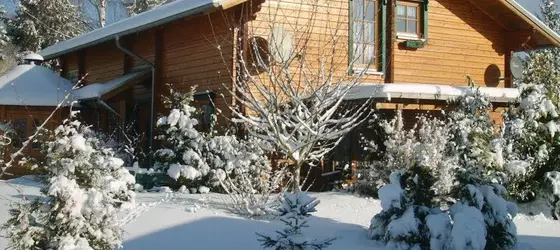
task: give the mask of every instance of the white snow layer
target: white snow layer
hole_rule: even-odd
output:
[[[160,7],[120,21],[92,31],[83,35],[55,44],[44,49],[38,53],[46,59],[50,59],[62,54],[84,47],[89,46],[113,39],[117,36],[120,36],[137,32],[149,28],[158,24],[163,24],[184,17],[218,7],[225,3],[229,2],[229,0],[179,0],[163,5]]]
[[[124,249],[144,250],[159,249],[185,249],[185,245],[192,249],[209,249],[232,250],[236,249],[253,250],[262,250],[255,233],[271,235],[284,225],[277,221],[263,221],[252,219],[245,219],[231,214],[224,207],[224,202],[228,200],[228,196],[217,194],[190,194],[174,193],[172,199],[167,198],[170,193],[151,193],[143,192],[136,195],[137,207],[127,215],[122,215],[126,222]],[[383,250],[383,247],[376,245],[366,235],[371,217],[381,211],[380,200],[363,198],[350,194],[332,193],[312,194],[322,201],[317,207],[317,212],[309,218],[309,227],[305,230],[307,238],[337,238],[327,250]],[[560,222],[540,217],[518,216],[514,220],[517,225],[521,250],[530,249],[542,250],[557,249],[560,244]],[[9,200],[15,200],[24,195],[30,198],[39,194],[40,184],[34,181],[32,177],[24,177],[7,181],[0,181],[0,195],[7,198],[0,205],[0,221],[5,222],[8,218]],[[454,228],[456,234],[467,236],[476,243],[478,239],[470,230],[477,231],[475,222],[482,221],[479,214],[471,215],[464,207],[461,211],[463,218],[470,223],[472,228]],[[428,217],[427,221],[431,234],[435,235],[446,223],[444,218],[440,218]],[[0,248],[7,248],[7,239],[0,237]],[[191,207],[197,207],[196,213],[186,211]],[[476,208],[471,207],[470,211],[476,213]],[[21,188],[20,195],[15,188]],[[2,237],[5,232],[0,232]]]
[[[433,84],[407,83],[375,84],[369,84],[365,83],[360,85],[353,87],[349,92],[345,98],[347,100],[352,100],[372,98],[385,98],[390,100],[392,98],[416,99],[437,100],[452,100],[458,97],[463,96],[469,91],[470,91],[468,86],[437,85]],[[506,88],[478,87],[481,93],[488,96],[489,100],[495,102],[512,102],[516,100],[519,95],[519,90],[515,88]]]
[[[105,83],[95,83],[89,84],[73,91],[73,96],[74,94],[75,99],[80,100],[92,99],[100,97],[140,77],[141,77],[150,72],[149,68],[128,74],[109,81]]]
[[[34,65],[19,65],[0,77],[0,105],[39,106],[56,106],[65,99],[72,89],[73,86],[71,82],[59,76],[52,71],[42,66]]]

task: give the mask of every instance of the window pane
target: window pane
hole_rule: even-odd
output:
[[[397,5],[397,17],[400,17],[405,18],[406,16],[406,6],[401,5]]]
[[[373,21],[375,18],[375,2],[371,1],[367,1],[365,12],[365,19]]]
[[[365,51],[364,54],[365,52],[364,58],[365,56],[365,64],[368,64],[373,62],[375,58],[375,46],[373,45],[366,45]]]
[[[406,32],[413,33],[417,33],[417,21],[408,21],[408,31]]]
[[[363,19],[363,0],[354,0],[353,3],[353,15],[355,19]]]
[[[398,19],[397,22],[397,32],[407,32],[406,29],[406,20],[402,19]]]
[[[365,38],[365,42],[370,43],[374,43],[375,41],[375,24],[373,23],[365,23],[365,33],[366,31]]]
[[[354,63],[359,64],[363,64],[363,44],[361,43],[355,43],[354,46]]]
[[[353,41],[356,42],[363,42],[364,39],[363,38],[364,36],[362,22],[354,22],[353,27]]]
[[[417,17],[417,7],[412,6],[408,6],[407,9],[407,17],[411,19],[416,19]]]

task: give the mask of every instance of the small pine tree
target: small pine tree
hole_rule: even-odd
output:
[[[123,231],[119,218],[120,214],[134,205],[135,194],[129,189],[134,183],[134,177],[122,166],[123,161],[114,157],[112,150],[103,146],[96,133],[72,118],[67,120],[53,132],[52,140],[47,142],[45,150],[46,160],[44,167],[47,174],[47,180],[46,187],[41,190],[43,197],[28,201],[24,200],[15,204],[10,211],[11,217],[3,227],[7,232],[7,236],[13,249],[104,249],[109,250],[121,246]]]
[[[307,239],[303,233],[303,229],[309,227],[306,218],[310,216],[310,213],[317,211],[315,208],[320,202],[315,198],[303,192],[296,193],[285,193],[281,203],[276,209],[281,221],[288,227],[278,232],[276,237],[257,234],[261,243],[264,248],[272,248],[278,250],[294,250],[309,249],[320,250],[330,246],[335,239],[334,238],[323,240]]]
[[[461,189],[459,202],[450,207],[450,211],[454,222],[451,234],[450,245],[452,249],[513,249],[517,241],[517,236],[516,227],[513,221],[517,211],[517,208],[515,204],[504,199],[503,196],[508,193],[503,186],[497,184],[487,185],[476,185],[468,184]]]
[[[429,167],[417,165],[410,168],[406,171],[396,171],[391,176],[391,183],[384,186],[379,190],[379,195],[383,211],[374,216],[371,222],[369,232],[370,238],[385,243],[388,248],[407,249],[442,249],[447,239],[447,232],[451,225],[451,222],[448,215],[436,207],[437,201],[434,188],[436,182],[436,178]]]
[[[187,93],[174,92],[172,89],[169,97],[164,97],[164,103],[167,108],[171,109],[169,115],[160,117],[155,125],[159,133],[156,138],[161,141],[162,147],[155,152],[156,168],[164,171],[173,179],[185,185],[189,188],[196,188],[206,181],[210,168],[203,158],[202,153],[203,135],[196,128],[198,121],[195,116],[197,110],[190,105],[193,100],[194,89]]]
[[[36,51],[61,41],[69,39],[83,33],[86,29],[85,23],[81,13],[77,10],[77,6],[73,5],[70,0],[20,0],[14,19],[7,22],[8,30],[8,35],[14,45],[18,46],[23,50]]]

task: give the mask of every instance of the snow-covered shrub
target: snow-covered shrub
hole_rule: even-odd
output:
[[[557,154],[552,153],[560,146],[557,142],[560,137],[560,133],[557,133],[556,128],[560,120],[557,111],[556,105],[547,97],[550,93],[544,85],[527,84],[520,87],[521,92],[520,103],[518,107],[512,107],[505,117],[505,126],[504,139],[507,144],[506,159],[507,159],[506,170],[508,172],[509,179],[506,185],[511,196],[521,202],[531,201],[535,199],[540,193],[545,173],[549,171],[555,170],[555,164],[559,159]]]
[[[414,166],[405,172],[396,170],[391,176],[391,183],[384,186],[379,190],[379,196],[381,200],[382,211],[372,219],[369,232],[370,238],[384,243],[391,249],[481,249],[511,249],[516,243],[516,229],[513,219],[516,214],[516,205],[504,199],[503,196],[507,194],[505,188],[497,184],[485,185],[464,184],[458,193],[458,201],[447,210],[438,203],[434,192],[435,178],[427,167]]]
[[[156,161],[155,168],[167,173],[170,177],[178,182],[177,186],[185,185],[190,188],[199,186],[206,182],[210,168],[206,162],[202,159],[201,150],[204,140],[203,136],[196,128],[198,121],[195,116],[196,109],[190,105],[193,100],[194,87],[191,92],[185,93],[174,92],[171,90],[170,96],[164,99],[167,108],[171,109],[169,114],[161,117],[157,120],[156,127],[158,131],[157,139],[161,141],[161,148],[154,153],[154,157]]]
[[[382,211],[373,217],[369,231],[370,238],[384,243],[389,249],[440,249],[444,246],[448,236],[448,230],[451,226],[451,222],[448,215],[435,206],[436,202],[434,187],[436,179],[428,167],[418,166],[414,166],[405,171],[397,171],[391,174],[390,183],[383,186],[379,191],[379,197],[381,200]]]
[[[554,219],[559,220],[560,218],[560,172],[556,171],[552,171],[545,174],[544,186],[545,196],[547,203],[551,210],[551,213]]]
[[[523,76],[517,84],[520,90],[519,105],[511,108],[505,116],[506,128],[505,138],[508,143],[508,157],[512,164],[511,170],[514,174],[506,185],[511,196],[521,202],[530,202],[542,196],[551,195],[542,192],[543,182],[548,171],[559,171],[558,164],[560,157],[557,153],[560,149],[558,128],[560,121],[558,111],[560,88],[560,50],[556,48],[547,48],[529,52],[525,62],[525,68]],[[553,30],[560,31],[560,16],[557,3],[553,0],[541,0],[541,14],[540,19]]]
[[[416,124],[411,130],[405,130],[403,122],[402,114],[399,110],[393,120],[389,121],[381,121],[380,124],[385,135],[385,139],[380,151],[381,159],[366,167],[359,169],[358,189],[362,192],[371,193],[369,190],[365,191],[363,189],[375,189],[375,193],[382,185],[389,183],[389,177],[393,171],[401,169],[407,170],[415,165],[427,166],[439,176],[434,188],[438,196],[444,198],[449,193],[454,181],[453,169],[455,166],[456,159],[450,155],[449,144],[451,138],[450,127],[444,120],[423,116],[419,116]]]
[[[453,109],[449,114],[452,137],[450,147],[453,151],[452,155],[457,158],[458,171],[456,176],[459,182],[464,183],[482,183],[493,181],[503,182],[503,175],[502,171],[504,163],[502,142],[501,138],[497,134],[493,123],[489,113],[492,107],[488,97],[481,93],[479,89],[472,83],[464,95],[455,100]]]
[[[316,211],[315,207],[320,203],[315,197],[310,197],[306,192],[299,192],[297,193],[284,193],[283,198],[280,203],[276,208],[279,218],[287,227],[281,231],[277,231],[277,236],[266,236],[257,233],[262,246],[265,248],[272,248],[278,250],[314,249],[317,250],[323,249],[331,245],[334,240],[334,238],[323,240],[311,239],[306,237],[303,233],[303,229],[309,227],[306,218],[310,216],[312,212]]]
[[[461,196],[459,202],[450,207],[449,211],[453,219],[453,225],[450,240],[450,249],[513,249],[517,241],[517,236],[516,227],[513,220],[517,212],[517,208],[515,204],[504,199],[503,196],[508,193],[503,186],[497,184],[476,186],[471,184],[464,186],[461,190]]]
[[[10,211],[11,217],[4,227],[13,249],[113,249],[120,246],[122,241],[123,231],[119,218],[119,214],[134,205],[135,194],[130,189],[134,183],[134,177],[122,166],[123,161],[115,157],[113,151],[109,148],[103,148],[101,142],[90,128],[71,118],[54,130],[52,140],[47,142],[44,153],[46,158],[44,167],[49,177],[45,188],[41,189],[42,197],[32,200],[23,200],[14,205]]]
[[[214,136],[207,139],[202,151],[203,157],[211,168],[209,180],[210,185],[221,187],[228,195],[233,204],[231,210],[237,213],[251,216],[264,214],[267,210],[267,204],[276,197],[275,191],[279,188],[280,183],[283,179],[284,175],[283,171],[273,171],[270,160],[267,156],[267,151],[264,150],[270,146],[266,142],[253,137],[249,137],[245,139],[238,139],[234,136]]]

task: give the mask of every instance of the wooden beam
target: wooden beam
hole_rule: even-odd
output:
[[[396,31],[395,26],[396,14],[395,16],[396,10],[396,0],[388,0],[387,3],[388,4],[387,9],[387,24],[388,32],[386,32],[387,36],[387,46],[386,51],[387,61],[385,79],[385,83],[393,83],[395,80],[394,64],[395,60],[395,49],[398,47],[395,45],[396,41]]]

